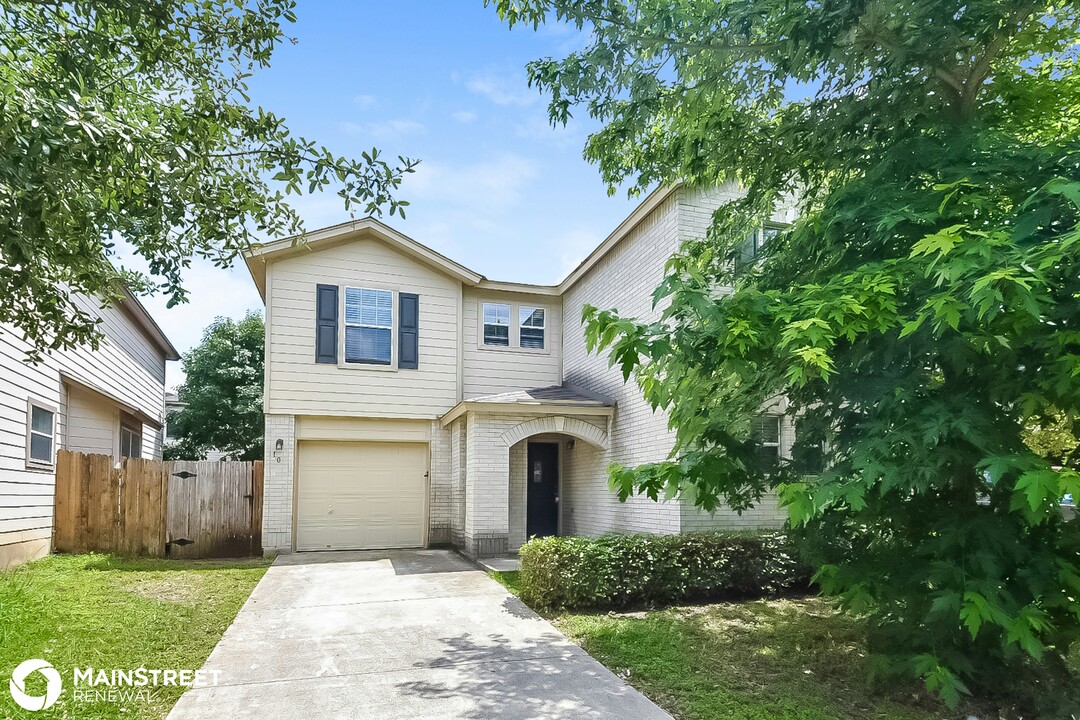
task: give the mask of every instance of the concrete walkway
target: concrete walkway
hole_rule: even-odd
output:
[[[598,663],[485,574],[446,550],[377,552],[306,553],[280,557],[266,573],[203,667],[219,673],[219,685],[187,690],[168,717],[172,720],[331,718],[386,720],[398,718],[457,718],[670,720],[670,716]]]

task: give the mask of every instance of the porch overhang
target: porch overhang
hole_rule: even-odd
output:
[[[576,417],[611,417],[616,409],[610,401],[577,388],[561,385],[478,397],[461,401],[439,419],[444,428],[471,411],[488,415],[530,415],[538,417],[553,416]]]

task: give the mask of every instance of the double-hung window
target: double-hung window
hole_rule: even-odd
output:
[[[344,361],[350,363],[361,363],[383,365],[391,365],[393,352],[393,292],[385,290],[346,287],[344,302]]]
[[[483,303],[483,344],[493,346],[510,346],[510,316],[511,308],[509,304]]]
[[[54,466],[55,448],[55,408],[31,399],[28,401],[27,416],[27,450],[26,463],[28,467],[50,468]]]
[[[545,312],[543,308],[520,306],[519,311],[519,343],[521,348],[538,349],[543,349],[545,345]]]
[[[735,248],[734,255],[735,275],[740,274],[760,260],[764,255],[764,248],[781,232],[780,228],[772,226],[764,226],[753,231]]]
[[[755,443],[758,462],[762,469],[769,469],[774,467],[779,463],[780,455],[780,416],[766,415],[756,418],[752,431],[752,438]]]
[[[141,458],[142,436],[142,424],[140,420],[122,412],[120,422],[120,456],[127,458]]]

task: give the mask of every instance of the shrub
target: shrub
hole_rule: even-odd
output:
[[[520,549],[520,583],[522,600],[537,608],[609,608],[728,598],[754,598],[780,596],[808,588],[810,571],[798,558],[786,535],[778,532],[762,533],[717,532],[674,535],[609,535],[596,538],[572,537],[552,537],[532,540]]]

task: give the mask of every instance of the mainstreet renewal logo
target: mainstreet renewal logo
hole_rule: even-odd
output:
[[[50,707],[57,701],[62,689],[62,682],[59,672],[46,661],[38,659],[30,659],[20,664],[12,674],[9,685],[10,692],[15,702],[22,708],[32,711],[39,711]],[[45,696],[30,695],[26,693],[26,679],[32,672],[40,672],[45,678],[47,683]]]
[[[71,684],[73,699],[79,702],[127,702],[139,700],[148,701],[153,699],[154,689],[160,686],[169,687],[200,687],[218,684],[219,671],[135,668],[130,670],[114,669],[110,670],[87,668],[73,668]],[[26,710],[37,711],[47,709],[57,702],[62,691],[63,684],[60,673],[48,662],[38,659],[31,659],[20,664],[12,674],[9,686],[10,693],[17,704]],[[26,678],[34,672],[40,672],[47,681],[45,695],[31,695],[26,692]]]

